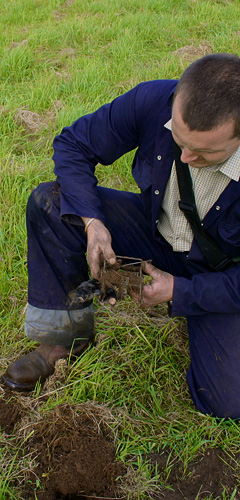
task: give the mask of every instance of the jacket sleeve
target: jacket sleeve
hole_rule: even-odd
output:
[[[240,313],[240,264],[236,264],[235,266],[223,272],[213,272],[197,274],[190,279],[179,277],[175,277],[174,291],[172,307],[172,317],[177,316],[181,316],[200,315],[210,313],[224,313],[228,314]]]
[[[53,158],[55,165],[54,171],[61,188],[61,216],[68,215],[95,217],[104,221],[99,200],[96,191],[97,180],[94,174],[96,163],[107,165],[113,163],[116,159],[137,146],[137,136],[135,120],[135,90],[128,93],[116,99],[110,104],[105,105],[95,112],[79,119],[71,126],[64,128],[59,136],[55,138],[53,143],[54,153]]]
[[[139,143],[139,128],[144,121],[144,113],[148,113],[151,99],[151,82],[144,82],[112,102],[103,106],[96,111],[77,120],[72,126],[64,128],[60,135],[55,138],[53,143],[55,168],[54,172],[61,187],[61,216],[68,215],[94,217],[104,221],[100,203],[96,190],[97,180],[94,174],[96,164],[109,165],[126,153],[136,148]]]
[[[104,222],[104,217],[101,211],[101,207],[96,188],[97,180],[94,173],[96,164],[109,165],[126,153],[138,147],[145,134],[145,130],[151,121],[151,131],[162,108],[166,107],[166,102],[176,85],[176,81],[168,80],[156,80],[151,82],[143,82],[128,92],[117,98],[111,103],[104,105],[92,114],[86,115],[79,119],[69,127],[65,127],[53,142],[55,168],[54,172],[61,187],[61,216],[69,215],[76,219],[80,216],[95,217]]]

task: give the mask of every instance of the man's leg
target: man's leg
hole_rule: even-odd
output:
[[[54,366],[56,361],[61,358],[67,358],[70,352],[74,355],[81,355],[94,340],[94,315],[93,306],[90,302],[74,311],[70,306],[68,294],[82,281],[88,278],[88,270],[85,257],[86,237],[84,233],[84,226],[80,227],[64,223],[59,216],[60,205],[58,184],[54,182],[40,185],[30,196],[27,209],[28,248],[29,300],[25,325],[25,330],[28,337],[40,343],[39,347],[34,351],[18,359],[7,370],[3,378],[6,385],[15,390],[32,390],[38,380],[43,381],[54,372]]]
[[[37,349],[16,361],[8,368],[3,378],[8,386],[16,390],[31,390],[38,380],[44,381],[54,370],[55,361],[68,356],[70,351],[77,355],[81,354],[93,341],[94,315],[92,303],[85,303],[75,311],[69,300],[69,292],[73,291],[80,283],[88,278],[88,268],[85,256],[86,248],[86,238],[83,225],[66,223],[60,217],[60,189],[56,181],[39,185],[29,198],[27,210],[28,243],[29,301],[25,329],[27,336],[41,344]],[[160,238],[154,241],[139,194],[118,191],[99,187],[98,191],[106,221],[106,225],[111,232],[114,250],[117,254],[146,260],[151,258],[154,265],[173,274],[183,275],[183,265],[174,255],[170,247]]]
[[[228,418],[239,419],[240,417],[240,346],[239,338],[240,334],[240,314],[209,314],[188,318],[188,328],[191,359],[191,364],[187,376],[191,397],[197,409],[206,414],[222,418]]]
[[[38,380],[44,381],[54,370],[54,365],[57,360],[68,356],[70,351],[74,354],[79,355],[93,342],[94,318],[93,306],[91,302],[85,303],[76,310],[72,306],[69,300],[69,293],[75,289],[80,283],[88,278],[88,268],[85,256],[86,248],[86,238],[83,225],[65,223],[60,217],[60,188],[56,182],[50,182],[38,186],[30,196],[27,209],[28,249],[28,268],[29,276],[28,305],[25,330],[28,337],[40,343],[39,347],[34,351],[20,358],[9,367],[3,377],[5,384],[9,387],[16,390],[32,390]],[[143,258],[152,258],[154,251],[151,246],[151,239],[150,229],[145,216],[139,195],[102,188],[98,188],[106,220],[106,224],[113,236],[113,246],[117,254]],[[155,254],[160,254],[156,249]]]

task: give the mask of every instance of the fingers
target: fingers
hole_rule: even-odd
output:
[[[116,256],[111,246],[112,245],[108,245],[108,246],[103,247],[102,251],[104,259],[108,264],[112,265],[116,264],[117,258],[116,260]]]
[[[150,307],[148,303],[147,304],[146,299],[143,295],[141,298],[139,294],[135,292],[131,292],[130,296],[134,303],[136,303],[138,306],[142,308],[146,308]]]
[[[111,246],[108,250],[107,248],[103,246],[99,246],[88,252],[88,260],[91,271],[91,273],[94,278],[98,278],[100,271],[104,261],[105,261],[111,266],[115,264],[117,260],[115,254],[112,249]]]
[[[155,276],[159,271],[156,267],[149,263],[150,262],[143,261],[142,264],[143,271],[150,276],[154,278],[154,274]]]
[[[100,270],[101,264],[105,261],[111,265],[114,265],[116,262],[116,256],[112,248],[111,240],[111,236],[108,230],[101,221],[95,220],[89,227],[87,235],[88,235],[87,248],[87,257],[90,267],[92,276],[95,278],[98,278]]]
[[[88,256],[88,260],[92,277],[96,279],[98,279],[100,271],[100,261],[94,260],[96,259],[90,259]]]

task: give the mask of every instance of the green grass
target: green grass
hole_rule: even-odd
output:
[[[28,197],[34,187],[40,182],[53,179],[52,140],[62,127],[70,124],[81,115],[90,112],[144,80],[160,78],[178,78],[191,59],[202,55],[201,50],[206,45],[214,52],[229,52],[240,53],[240,33],[239,29],[240,7],[239,0],[41,0],[10,0],[0,5],[0,125],[1,129],[0,166],[0,283],[1,303],[0,322],[1,368],[2,372],[17,353],[28,349],[31,344],[23,335],[24,316],[27,299],[27,287],[25,209]],[[108,308],[98,308],[96,326],[101,343],[70,368],[65,386],[49,391],[48,401],[44,403],[38,390],[35,395],[43,411],[49,411],[62,402],[80,403],[90,400],[110,406],[116,418],[118,458],[136,467],[135,491],[139,499],[147,498],[159,482],[158,473],[153,477],[143,456],[150,452],[168,448],[181,459],[186,467],[198,453],[209,447],[221,447],[234,453],[240,446],[239,430],[236,423],[220,422],[200,414],[193,408],[188,391],[185,376],[189,361],[187,339],[178,320],[169,322],[164,308],[157,308],[155,317],[149,317],[126,301],[111,312]],[[132,179],[130,169],[132,152],[109,167],[97,166],[97,174],[101,185],[123,189],[137,189]],[[7,478],[1,471],[0,500],[16,497],[13,478],[16,460],[14,453]],[[22,110],[37,113],[43,127],[34,129],[17,118]],[[191,57],[180,56],[176,51],[183,46],[191,46]],[[4,440],[2,456],[11,449],[11,442]],[[235,492],[225,492],[223,500],[233,500]]]

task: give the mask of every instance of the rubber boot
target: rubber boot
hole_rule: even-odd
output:
[[[89,339],[82,343],[77,347],[70,350],[63,346],[46,344],[42,344],[35,350],[21,357],[12,363],[7,369],[2,378],[3,383],[10,389],[14,391],[24,392],[33,391],[38,380],[42,385],[48,377],[54,373],[55,365],[56,361],[70,357],[73,359],[80,356],[88,347],[94,343],[94,335]]]

